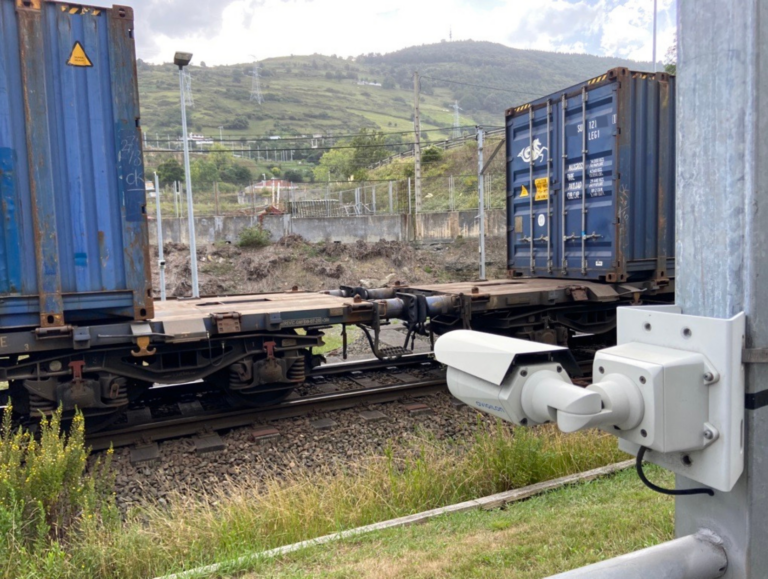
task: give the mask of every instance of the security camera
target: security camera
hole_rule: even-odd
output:
[[[571,431],[602,411],[602,401],[600,393],[573,385],[566,369],[576,367],[570,352],[565,348],[518,339],[467,330],[457,330],[440,337],[435,346],[435,357],[447,367],[447,383],[452,394],[469,405],[516,424],[527,425],[556,421],[562,430]]]
[[[457,330],[441,336],[435,344],[435,358],[448,367],[446,375],[450,393],[470,406],[523,426],[555,421],[564,433],[595,427],[620,438],[620,449],[637,454],[639,466],[648,451],[647,459],[717,490],[730,491],[743,471],[744,383],[741,361],[745,323],[743,313],[727,320],[684,315],[673,306],[629,307],[618,309],[618,345],[596,352],[593,365],[592,384],[585,388],[573,384],[569,376],[576,364],[566,348],[466,330]]]
[[[166,260],[162,259],[164,260],[159,260],[159,266],[161,267],[165,267],[166,265]]]

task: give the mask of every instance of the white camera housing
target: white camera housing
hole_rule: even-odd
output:
[[[516,424],[528,425],[554,421],[565,433],[595,427],[620,437],[620,448],[635,455],[641,445],[649,449],[646,459],[720,491],[730,491],[744,470],[743,446],[744,387],[741,354],[745,323],[743,313],[729,320],[684,316],[675,306],[618,308],[618,345],[598,352],[593,365],[593,384],[586,388],[573,385],[565,369],[571,353],[565,348],[460,329],[440,337],[435,346],[436,359],[448,366],[447,383],[453,395],[472,406]]]

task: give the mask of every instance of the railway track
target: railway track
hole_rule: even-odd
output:
[[[293,394],[283,402],[260,408],[229,407],[225,404],[206,409],[201,402],[206,395],[214,395],[221,402],[221,395],[202,382],[153,388],[140,400],[143,404],[128,413],[127,422],[112,426],[88,436],[87,443],[96,451],[111,447],[134,446],[147,449],[150,455],[156,442],[181,437],[197,436],[199,440],[208,439],[207,444],[216,445],[218,432],[256,424],[265,424],[271,421],[305,415],[315,412],[345,409],[364,404],[390,402],[409,396],[419,397],[446,389],[444,373],[429,354],[408,356],[393,363],[369,360],[328,365],[314,370],[307,379],[319,393],[303,395]],[[324,390],[322,381],[332,377],[344,376],[361,386],[353,389],[330,392]],[[392,370],[387,379],[399,381],[393,384],[382,384],[367,374],[376,370]],[[172,400],[177,412],[163,416],[162,411]],[[419,370],[422,376],[416,376],[407,370]],[[160,416],[152,411],[159,410]]]

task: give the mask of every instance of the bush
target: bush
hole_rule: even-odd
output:
[[[11,421],[12,411],[10,406],[4,411],[0,428],[0,551],[3,555],[5,576],[35,576],[63,556],[63,547],[74,540],[79,530],[117,517],[117,510],[113,500],[114,476],[110,471],[112,450],[108,450],[105,462],[98,461],[86,472],[89,451],[84,442],[84,419],[80,411],[74,416],[68,434],[62,431],[60,410],[41,420],[38,439],[21,428],[14,428]]]
[[[237,245],[240,247],[247,247],[258,248],[267,246],[270,242],[271,234],[260,225],[258,226],[247,227],[242,229],[238,237]]]

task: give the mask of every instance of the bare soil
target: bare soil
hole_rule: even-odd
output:
[[[370,243],[359,241],[353,244],[329,243],[309,243],[298,236],[287,236],[264,248],[243,248],[227,243],[197,247],[200,295],[224,295],[287,291],[296,286],[303,291],[319,291],[337,288],[341,285],[379,287],[395,281],[411,284],[445,283],[478,279],[479,257],[477,240],[458,239],[451,243],[438,243],[416,246],[401,242],[385,241]],[[189,253],[188,246],[169,242],[164,245],[166,264],[166,286],[169,297],[183,297],[191,294]],[[506,253],[504,238],[489,238],[486,245],[487,263],[487,278],[498,279],[505,277]],[[155,295],[159,295],[159,275],[156,248],[153,248],[153,281]]]

